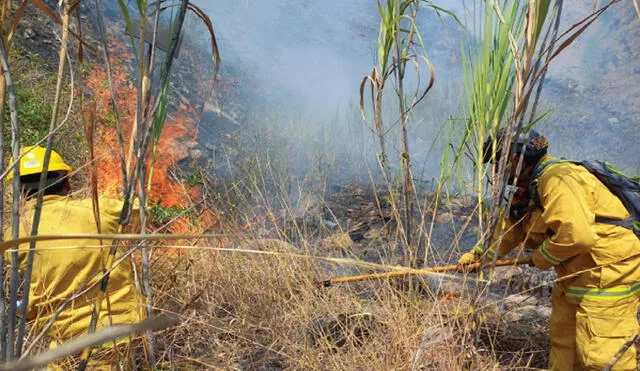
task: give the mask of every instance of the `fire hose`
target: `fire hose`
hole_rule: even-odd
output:
[[[460,265],[451,265],[425,268],[421,269],[410,269],[387,272],[353,276],[338,277],[315,282],[316,286],[321,287],[330,287],[335,284],[376,280],[414,275],[419,275],[431,273],[437,273],[457,271],[471,272],[481,268],[492,266],[508,266],[530,264],[530,257],[520,257],[520,258],[505,260],[497,260],[495,264],[478,262],[462,266]]]

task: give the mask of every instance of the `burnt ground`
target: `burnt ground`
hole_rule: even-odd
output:
[[[308,244],[320,255],[337,255],[374,263],[393,265],[403,265],[402,243],[392,205],[392,199],[386,191],[363,185],[330,186],[324,198],[313,196],[299,197],[290,217],[283,217],[281,231],[293,243],[299,245]],[[433,205],[435,193],[427,190],[421,193],[421,205],[414,210],[415,227],[424,237],[418,242],[422,247],[429,246],[426,260],[421,266],[438,266],[455,264],[459,256],[474,246],[477,240],[478,229],[477,220],[472,215],[474,211],[474,200],[460,196],[444,202],[434,212]],[[532,278],[506,286],[495,287],[501,294],[509,294],[532,288],[553,277],[548,274],[534,274]],[[537,271],[521,266],[518,270],[509,274],[502,274],[504,280],[516,276],[526,276]],[[538,294],[543,295],[545,290],[541,289]]]
[[[397,228],[388,192],[362,185],[327,186],[325,198],[313,195],[295,195],[293,205],[285,212],[281,213],[277,223],[265,223],[248,231],[261,237],[284,238],[307,253],[326,257],[341,257],[382,264],[401,265],[403,260]],[[550,288],[541,284],[553,279],[553,273],[541,272],[529,267],[497,269],[495,280],[487,297],[486,321],[481,326],[478,352],[495,352],[501,365],[508,366],[516,365],[542,368],[546,366],[548,346],[547,322],[550,311],[549,304]],[[431,243],[434,251],[428,259],[427,266],[454,264],[461,252],[474,244],[478,226],[467,218],[474,210],[472,200],[460,198],[449,201],[434,213],[426,206],[426,219],[433,224]],[[424,293],[424,300],[466,300],[475,293],[472,283],[462,281],[462,274],[453,274],[461,279],[424,277],[428,285]],[[324,278],[373,273],[375,269],[324,263],[319,263],[326,274]],[[353,283],[362,300],[376,300],[375,285]],[[407,280],[398,279],[393,282],[400,291],[407,288]],[[432,191],[423,191],[422,196],[428,206],[434,195]]]

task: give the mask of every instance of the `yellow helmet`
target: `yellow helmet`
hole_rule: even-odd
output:
[[[32,175],[42,173],[45,153],[46,149],[40,146],[26,146],[20,149],[20,154],[24,154],[20,160],[20,176]],[[55,151],[51,149],[50,159],[48,167],[48,172],[61,171],[69,172],[73,170],[69,165],[65,163],[62,157]],[[6,178],[7,182],[13,180],[13,171],[9,171]],[[13,158],[11,158],[9,162],[9,167],[13,166]]]

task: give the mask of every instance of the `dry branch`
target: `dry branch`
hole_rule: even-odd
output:
[[[161,314],[157,316],[139,323],[128,325],[117,325],[102,329],[94,333],[90,334],[68,341],[57,347],[35,356],[15,362],[6,364],[0,366],[0,370],[31,370],[45,365],[70,355],[75,354],[86,348],[92,347],[112,341],[119,338],[149,330],[151,331],[160,330],[179,324],[180,321],[178,317],[165,314]]]

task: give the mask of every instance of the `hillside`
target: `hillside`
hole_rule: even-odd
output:
[[[499,198],[492,204],[492,192],[500,188],[489,168],[477,168],[473,151],[487,131],[476,127],[466,102],[469,86],[476,83],[490,91],[490,82],[466,76],[477,56],[461,55],[461,45],[484,43],[449,14],[425,6],[416,20],[437,82],[424,100],[409,112],[407,140],[413,172],[404,178],[401,159],[409,158],[403,142],[392,72],[382,100],[384,135],[373,126],[373,99],[367,94],[360,109],[360,85],[377,64],[380,12],[371,1],[221,1],[193,1],[212,19],[223,63],[216,76],[208,30],[192,7],[183,26],[182,40],[164,91],[161,83],[168,51],[158,49],[149,84],[142,83],[136,38],[125,31],[129,21],[116,1],[105,1],[100,15],[92,3],[80,2],[70,28],[89,46],[80,48],[76,38],[70,44],[61,105],[69,115],[54,135],[53,146],[74,168],[71,178],[75,198],[96,196],[121,199],[130,191],[138,201],[146,201],[142,226],[126,227],[147,237],[122,241],[117,249],[133,267],[141,311],[173,320],[149,332],[137,329],[133,344],[139,347],[139,362],[160,369],[307,370],[483,370],[540,369],[548,366],[551,288],[559,282],[554,270],[539,270],[520,258],[531,253],[520,244],[496,266],[464,270],[457,258],[474,247],[488,245],[491,223],[506,203]],[[640,119],[640,31],[637,15],[621,4],[608,12],[556,60],[545,80],[540,109],[552,112],[535,127],[550,139],[550,152],[559,156],[610,160],[629,172],[640,172],[640,159],[635,153],[640,134],[635,123]],[[58,63],[60,25],[31,3],[21,20],[10,51],[10,68],[15,80],[22,146],[46,138],[53,106]],[[46,351],[50,339],[38,335],[30,322],[23,347],[27,358]],[[429,80],[428,63],[419,57],[420,72],[408,72],[406,95]],[[565,28],[590,12],[591,4],[567,6]],[[177,8],[178,1],[167,6],[159,24],[169,30]],[[12,218],[13,192],[4,190],[4,227]],[[386,139],[390,178],[381,171],[380,137]],[[9,110],[5,107],[4,152],[10,156]],[[150,147],[139,150],[140,127],[149,129]],[[19,278],[3,260],[6,287]],[[105,41],[96,26],[99,14],[106,22]],[[100,49],[104,40],[110,55],[108,70]],[[451,9],[463,13],[467,2],[455,2]],[[144,88],[149,86],[149,104],[142,103]],[[42,1],[58,12],[58,0]],[[363,92],[373,95],[374,87],[364,84]],[[4,303],[18,303],[6,293]],[[126,8],[135,15],[138,2]],[[76,367],[78,356],[66,359]]]

